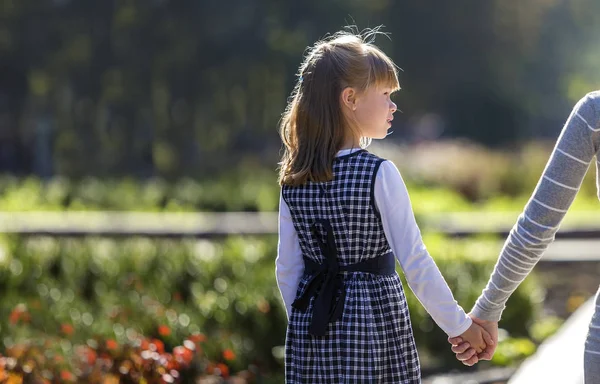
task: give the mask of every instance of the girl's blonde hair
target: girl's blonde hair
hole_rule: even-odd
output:
[[[345,121],[340,102],[341,92],[348,87],[356,89],[359,94],[366,91],[370,86],[389,87],[394,91],[399,89],[398,79],[396,66],[389,57],[373,44],[374,37],[382,32],[377,28],[361,33],[356,33],[351,30],[338,32],[331,36],[319,41],[309,48],[304,60],[299,69],[298,79],[280,123],[280,135],[284,145],[284,152],[280,163],[279,178],[280,185],[299,186],[309,181],[314,182],[330,181],[333,177],[333,163],[336,153],[342,146],[349,133],[360,140],[362,148],[369,144],[352,125]]]

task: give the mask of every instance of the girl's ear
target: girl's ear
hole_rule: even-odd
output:
[[[356,110],[357,96],[357,92],[351,87],[347,87],[342,91],[341,96],[341,102],[342,106],[348,108],[353,111]]]

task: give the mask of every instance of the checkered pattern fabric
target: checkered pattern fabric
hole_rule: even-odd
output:
[[[314,296],[304,312],[293,307],[286,336],[286,384],[396,383],[411,384],[420,383],[420,367],[407,305],[401,281],[398,275],[378,275],[362,272],[343,272],[342,276],[346,293],[344,310],[340,320],[328,324],[327,333],[322,337],[316,337],[309,334]],[[336,158],[333,166],[334,180],[323,183],[308,183],[299,187],[283,186],[283,196],[290,210],[304,256],[318,263],[322,263],[324,257],[311,233],[310,226],[316,219],[328,219],[333,227],[338,254],[338,261],[341,266],[349,265],[380,256],[390,251],[381,220],[374,204],[374,183],[377,170],[383,160],[365,150],[361,150]],[[309,277],[306,273],[300,281],[296,297],[304,293]]]

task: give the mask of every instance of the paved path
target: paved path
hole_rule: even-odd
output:
[[[593,313],[595,305],[593,296],[575,312],[564,324],[558,332],[543,343],[534,355],[525,361],[511,378],[508,384],[556,383],[565,384],[583,384],[583,355],[584,345],[589,323]]]
[[[563,239],[557,239],[550,245],[543,256],[542,260],[547,261],[589,261],[600,260],[600,239],[579,240]]]

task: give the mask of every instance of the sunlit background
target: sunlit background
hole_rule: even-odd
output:
[[[559,132],[577,100],[600,86],[600,2],[594,0],[458,1],[324,0],[290,1],[244,0],[221,1],[205,0],[0,0],[0,240],[0,380],[16,383],[172,383],[282,383],[286,318],[274,277],[278,199],[277,168],[281,147],[277,127],[307,45],[350,24],[362,29],[385,25],[376,42],[400,67],[401,90],[393,97],[398,106],[390,137],[374,144],[368,150],[394,161],[404,176],[426,244],[461,305],[469,310],[487,281],[505,236],[533,190]],[[597,290],[599,265],[594,240],[599,237],[598,206],[593,171],[589,173],[563,227],[563,246],[553,248],[511,299],[500,326],[502,341],[493,360],[468,369],[455,360],[444,335],[410,292],[408,298],[425,380],[453,372],[475,375],[472,382],[484,383],[486,372],[504,375],[495,383],[502,383]]]

